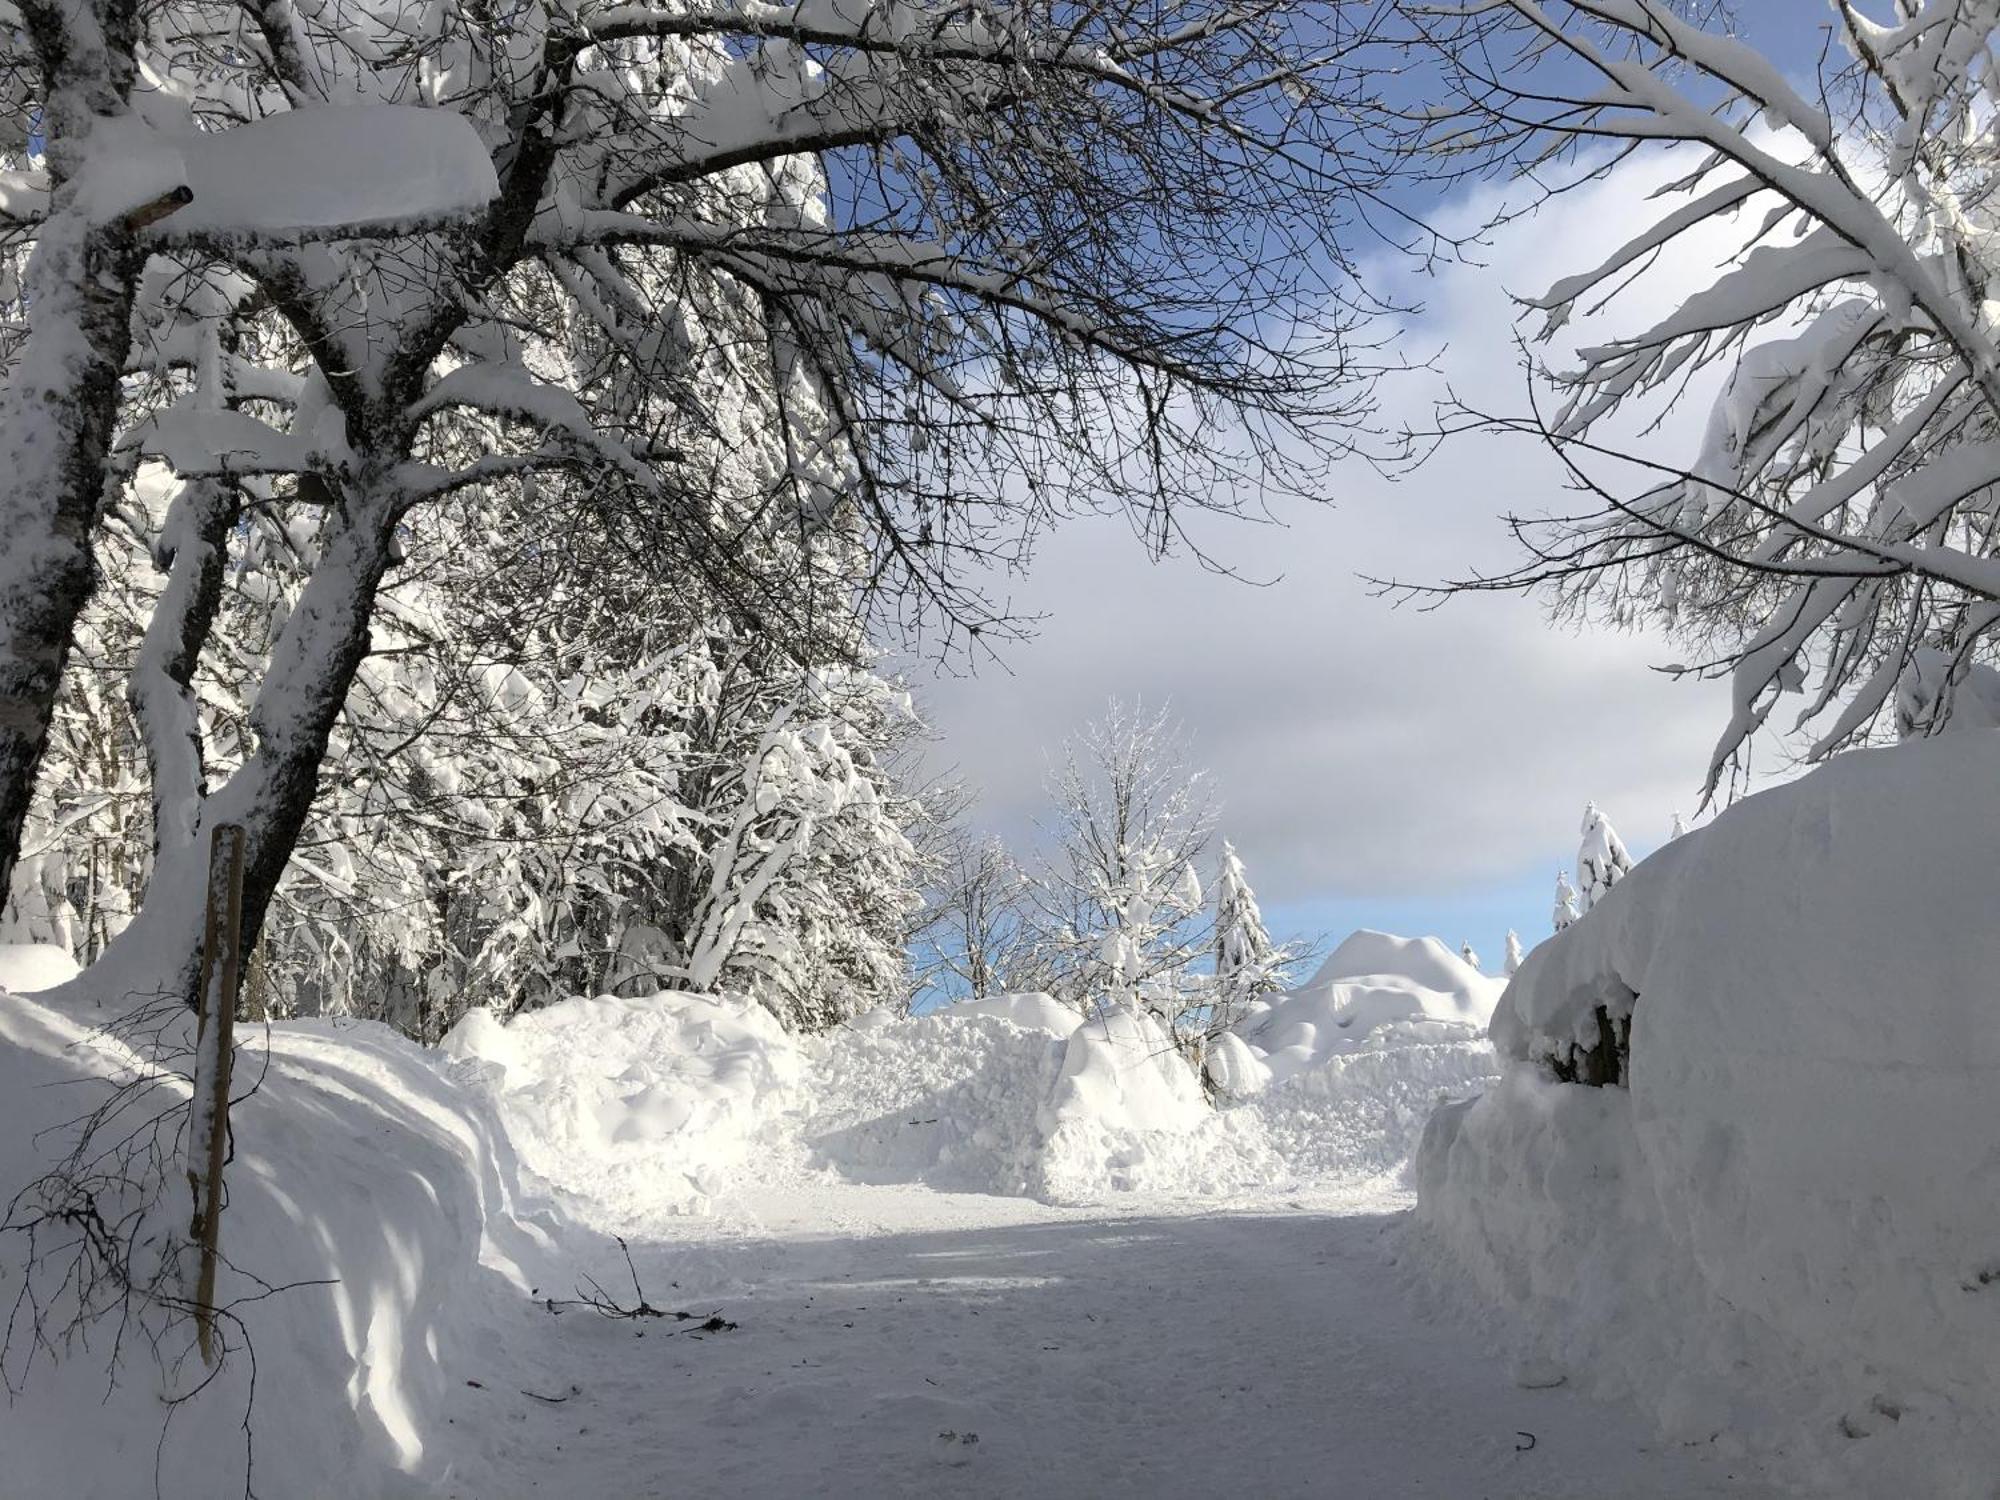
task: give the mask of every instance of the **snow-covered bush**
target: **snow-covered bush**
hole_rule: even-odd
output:
[[[1836,1493],[1986,1496],[1999,1460],[1990,1415],[2000,1404],[2000,1274],[2000,1197],[1986,1190],[2000,1147],[1989,1079],[2000,1065],[2000,934],[1991,917],[1991,869],[2000,841],[2000,734],[1962,734],[1841,756],[1800,781],[1751,797],[1642,862],[1588,917],[1532,952],[1497,1007],[1491,1033],[1509,1068],[1504,1086],[1438,1114],[1421,1149],[1419,1223],[1424,1239],[1565,1367],[1641,1398],[1673,1437],[1704,1442],[1720,1433],[1776,1452],[1809,1482]],[[1630,1039],[1626,1087],[1592,1089],[1556,1082],[1549,1060],[1602,1045],[1607,1024]]]

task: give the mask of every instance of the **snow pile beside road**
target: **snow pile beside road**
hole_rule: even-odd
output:
[[[1163,1028],[1153,1017],[1116,1007],[1081,1025],[1069,1040],[1054,1089],[1037,1115],[1043,1138],[1037,1193],[1054,1201],[1083,1201],[1107,1192],[1223,1193],[1270,1181],[1275,1166],[1251,1117],[1212,1110],[1203,1097],[1200,1083]]]
[[[1989,1496],[2000,1465],[2000,1176],[2000,929],[1993,921],[1992,871],[2000,841],[2000,735],[1981,731],[1844,756],[1799,782],[1753,797],[1644,862],[1579,923],[1529,957],[1493,1024],[1511,1069],[1502,1089],[1439,1113],[1419,1158],[1419,1237],[1563,1365],[1596,1384],[1634,1393],[1673,1438],[1703,1442],[1724,1431],[1781,1454],[1805,1482],[1840,1493]],[[1629,1088],[1555,1084],[1538,1058],[1631,1017]]]
[[[1272,1150],[1299,1181],[1400,1175],[1415,1154],[1427,1121],[1442,1102],[1477,1094],[1499,1081],[1499,1059],[1484,1037],[1465,1028],[1439,1023],[1401,1022],[1381,1027],[1358,1039],[1349,1050],[1325,1056],[1316,1068],[1296,1073],[1250,1100],[1243,1109],[1257,1116]]]
[[[1473,1039],[1487,1024],[1506,982],[1485,977],[1433,938],[1407,939],[1365,929],[1346,938],[1308,982],[1278,998],[1268,1009],[1247,1019],[1236,1030],[1258,1051],[1278,1081],[1325,1067],[1330,1058],[1378,1046],[1383,1028],[1396,1028],[1394,1035],[1433,1042]],[[1410,1023],[1422,1023],[1424,1029],[1410,1030]]]
[[[1394,1172],[1409,1156],[1422,1120],[1443,1096],[1479,1086],[1494,1075],[1491,1049],[1468,1023],[1424,1018],[1476,1009],[1488,983],[1436,943],[1360,933],[1343,945],[1313,987],[1287,997],[1217,1049],[1233,1069],[1224,1109],[1210,1107],[1197,1076],[1155,1020],[1117,1008],[1089,1021],[1044,994],[1003,995],[910,1018],[871,1011],[822,1038],[795,1038],[749,1001],[680,994],[572,1000],[501,1023],[484,1010],[470,1013],[443,1044],[490,1093],[528,1168],[588,1204],[593,1219],[615,1228],[665,1213],[705,1212],[732,1184],[826,1170],[859,1183],[919,1182],[942,1190],[1005,1193],[1074,1203],[1126,1192],[1213,1195]],[[1270,1035],[1272,1016],[1285,1048],[1267,1054],[1253,1038]],[[1368,969],[1365,984],[1338,978],[1343,966]],[[1353,997],[1394,993],[1393,1008]]]
[[[613,1219],[638,1220],[659,1213],[699,1212],[757,1154],[769,1148],[772,1128],[805,1070],[799,1047],[767,1010],[749,1001],[664,992],[637,998],[576,998],[499,1023],[488,1011],[471,1011],[443,1041],[444,1052],[470,1065],[491,1094],[526,1165],[544,1179],[597,1204]]]
[[[1082,1024],[1081,1017],[1038,994],[963,1005],[908,1019],[884,1016],[828,1035],[814,1060],[797,1128],[815,1163],[861,1182],[921,1182],[945,1190],[1033,1195],[1041,1141],[1037,1113],[1062,1070],[1067,1034]]]
[[[1414,1154],[1426,1120],[1443,1100],[1477,1092],[1497,1081],[1498,1060],[1483,1031],[1506,984],[1483,975],[1433,938],[1409,939],[1364,929],[1345,939],[1308,982],[1246,1018],[1211,1054],[1209,1070],[1224,1095],[1241,1101],[1235,1113],[1255,1119],[1270,1149],[1297,1182],[1398,1174]]]
[[[875,1012],[824,1040],[800,1080],[798,1131],[818,1163],[860,1182],[920,1181],[940,1188],[1032,1195],[1056,1201],[1085,1201],[1123,1192],[1220,1195],[1396,1175],[1412,1155],[1424,1122],[1442,1100],[1478,1091],[1498,1078],[1496,1058],[1479,1025],[1501,989],[1436,942],[1362,931],[1343,943],[1313,981],[1212,1043],[1209,1073],[1222,1081],[1220,1109],[1204,1101],[1199,1080],[1154,1019],[1118,1009],[1088,1022],[1043,994],[962,1003],[908,1021]]]
[[[0,1194],[19,1233],[0,1234],[0,1293],[15,1314],[2,1361],[12,1397],[0,1409],[5,1493],[96,1500],[206,1500],[253,1491],[272,1496],[339,1494],[368,1500],[436,1493],[450,1459],[433,1444],[496,1309],[529,1310],[528,1291],[549,1265],[551,1219],[524,1215],[507,1135],[476,1096],[454,1084],[435,1056],[374,1023],[283,1023],[241,1032],[218,1298],[225,1358],[210,1384],[183,1403],[205,1375],[189,1320],[139,1294],[125,1323],[115,1278],[78,1251],[116,1246],[138,1286],[185,1299],[192,1270],[164,1267],[163,1250],[185,1245],[190,1198],[175,1150],[188,1092],[184,1079],[149,1064],[133,1044],[101,1029],[114,1012],[66,1008],[0,992]],[[84,1153],[73,1193],[56,1181],[87,1117],[133,1079],[141,1084]],[[130,1034],[188,1046],[189,1016],[168,1006]],[[96,1286],[82,1342],[68,1343],[79,1271]],[[81,1219],[30,1221],[67,1207],[95,1216],[110,1238],[78,1235]],[[110,1150],[121,1139],[141,1147],[135,1154]]]
[[[1091,1021],[1039,994],[965,1003],[907,1020],[869,1020],[828,1037],[809,1072],[799,1130],[817,1162],[850,1179],[869,1182],[923,1182],[938,1188],[1082,1201],[1128,1191],[1225,1192],[1267,1179],[1272,1165],[1248,1122],[1219,1119],[1201,1098],[1199,1082],[1155,1021],[1120,1010]]]

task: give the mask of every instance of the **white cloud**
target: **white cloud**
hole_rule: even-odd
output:
[[[1335,508],[1295,507],[1283,528],[1216,521],[1197,529],[1197,539],[1248,577],[1284,576],[1264,589],[1213,576],[1185,558],[1154,566],[1119,522],[1077,522],[1049,537],[1014,603],[1045,618],[1038,639],[1009,651],[1007,672],[936,681],[924,695],[943,740],[939,753],[984,792],[980,821],[1009,839],[1024,840],[1043,803],[1041,784],[1049,751],[1114,696],[1172,703],[1218,783],[1227,835],[1243,850],[1265,900],[1298,904],[1350,896],[1442,893],[1504,878],[1572,844],[1584,799],[1598,799],[1638,845],[1658,840],[1674,808],[1690,809],[1724,711],[1719,687],[1673,682],[1647,669],[1670,655],[1658,641],[1550,628],[1536,602],[1509,596],[1462,597],[1429,614],[1371,597],[1359,573],[1435,580],[1513,559],[1500,514],[1558,508],[1570,500],[1549,457],[1527,439],[1477,436],[1451,442],[1414,476],[1394,485],[1358,463],[1336,475]],[[1598,260],[1659,207],[1642,201],[1662,172],[1626,170],[1566,197],[1500,238],[1485,269],[1455,271],[1417,288],[1429,310],[1407,334],[1408,353],[1419,360],[1443,347],[1439,370],[1463,400],[1492,412],[1520,412],[1526,403],[1509,297]],[[1623,305],[1621,323],[1664,309],[1728,253],[1719,240],[1682,249]],[[1382,392],[1390,420],[1427,421],[1438,383],[1416,376]],[[1697,431],[1704,414],[1690,405],[1660,435],[1668,454]]]

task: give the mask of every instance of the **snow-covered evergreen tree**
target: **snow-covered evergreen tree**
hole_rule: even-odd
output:
[[[1576,895],[1567,871],[1559,871],[1556,879],[1552,921],[1553,930],[1559,933],[1573,924],[1580,916]]]
[[[1504,972],[1510,978],[1517,973],[1524,959],[1524,955],[1519,937],[1513,929],[1509,929],[1506,935],[1506,946]]]
[[[1467,939],[1461,943],[1461,957],[1466,964],[1477,971],[1481,966],[1481,961],[1478,954]]]
[[[1581,840],[1577,861],[1581,890],[1580,913],[1587,913],[1634,865],[1618,833],[1595,803],[1587,803],[1581,826]]]
[[[1241,1017],[1250,1003],[1283,989],[1281,971],[1287,956],[1271,941],[1241,860],[1231,844],[1225,840],[1214,890],[1214,987],[1211,1000],[1213,1027],[1225,1029]]]

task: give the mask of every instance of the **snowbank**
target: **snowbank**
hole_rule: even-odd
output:
[[[18,994],[28,994],[52,988],[73,980],[80,970],[67,949],[47,943],[0,943],[0,989]]]
[[[2000,1459],[2000,1358],[2000,950],[1991,882],[2000,840],[2000,734],[1970,733],[1844,756],[1799,782],[1755,796],[1645,861],[1582,921],[1529,956],[1494,1019],[1493,1037],[1512,1064],[1505,1086],[1435,1118],[1419,1155],[1419,1234],[1558,1361],[1597,1383],[1634,1392],[1672,1436],[1697,1442],[1726,1431],[1783,1454],[1802,1480],[1846,1493],[1990,1496]],[[1598,1010],[1630,1020],[1630,1089],[1555,1084],[1536,1058],[1599,1034]]]
[[[1265,1149],[1292,1183],[1400,1176],[1416,1148],[1425,1122],[1443,1100],[1480,1091],[1496,1080],[1499,1066],[1483,1029],[1506,982],[1487,978],[1434,938],[1408,939],[1364,929],[1344,940],[1310,980],[1249,1017],[1212,1049],[1207,1069],[1221,1096],[1238,1104],[1232,1113],[1261,1131]]]
[[[1153,1017],[1114,1007],[1080,1027],[1069,1039],[1056,1085],[1037,1115],[1043,1138],[1038,1185],[1040,1195],[1055,1201],[1087,1200],[1109,1190],[1209,1194],[1239,1190],[1270,1180],[1277,1168],[1251,1118],[1209,1109],[1197,1078],[1164,1029]]]
[[[594,1203],[613,1221],[635,1222],[657,1213],[702,1212],[715,1194],[764,1147],[804,1068],[799,1048],[768,1011],[750,1001],[665,992],[639,998],[578,998],[517,1016],[503,1026],[484,1009],[470,1012],[441,1044],[487,1088],[526,1166],[546,1181]]]
[[[1324,1056],[1318,1067],[1291,1074],[1285,1081],[1258,1094],[1244,1108],[1258,1118],[1270,1148],[1297,1182],[1360,1178],[1400,1178],[1416,1152],[1428,1119],[1442,1102],[1477,1094],[1498,1081],[1499,1066],[1492,1046],[1482,1037],[1457,1026],[1404,1021],[1376,1029],[1344,1052]]]
[[[1434,1041],[1470,1040],[1486,1025],[1506,982],[1487,978],[1433,938],[1408,939],[1364,929],[1346,938],[1307,983],[1275,1000],[1270,1008],[1238,1028],[1280,1080],[1326,1066],[1330,1059],[1367,1046],[1376,1031],[1409,1023],[1435,1023],[1425,1032],[1400,1032]]]
[[[239,1098],[222,1233],[225,1360],[213,1382],[182,1404],[202,1375],[190,1324],[141,1301],[122,1329],[109,1282],[83,1343],[61,1343],[74,1312],[75,1235],[67,1222],[0,1236],[0,1294],[18,1313],[2,1364],[14,1396],[0,1411],[6,1492],[108,1500],[203,1500],[245,1492],[246,1471],[259,1495],[325,1495],[332,1475],[342,1496],[403,1497],[433,1492],[445,1460],[430,1445],[446,1393],[463,1382],[480,1321],[504,1308],[521,1309],[550,1245],[548,1219],[523,1217],[512,1155],[499,1124],[424,1051],[376,1024],[293,1023],[244,1035],[238,1065]],[[135,1049],[76,1013],[0,992],[0,1184],[11,1195],[53,1170],[78,1143],[78,1121],[107,1101],[119,1081],[149,1074]],[[91,1197],[29,1191],[12,1201],[9,1221],[22,1226],[44,1209],[86,1202],[129,1250],[135,1280],[154,1283],[161,1247],[184,1240],[190,1205],[176,1162],[144,1150],[134,1157],[100,1159],[83,1184]],[[148,1146],[156,1117],[170,1152],[184,1116],[185,1082],[167,1075],[136,1097],[97,1146],[128,1137]],[[170,1043],[187,1029],[177,1006],[154,1019]],[[28,1306],[39,1298],[51,1347],[35,1342]],[[158,1285],[185,1296],[176,1276]]]
[[[1040,995],[968,1003],[879,1027],[837,1031],[825,1039],[815,1060],[798,1130],[815,1164],[861,1182],[922,1182],[941,1189],[1031,1195],[1036,1191],[1041,1137],[1037,1114],[1062,1069],[1069,1034],[1082,1024],[1081,1016]]]
[[[1052,1201],[1088,1201],[1123,1192],[1209,1193],[1234,1191],[1269,1179],[1274,1168],[1252,1122],[1220,1119],[1203,1101],[1199,1081],[1154,1020],[1121,1011],[1093,1021],[1040,995],[962,1003],[910,1020],[840,1031],[826,1040],[808,1075],[799,1133],[819,1165],[857,1182],[921,1182],[944,1189],[1036,1196]]]

